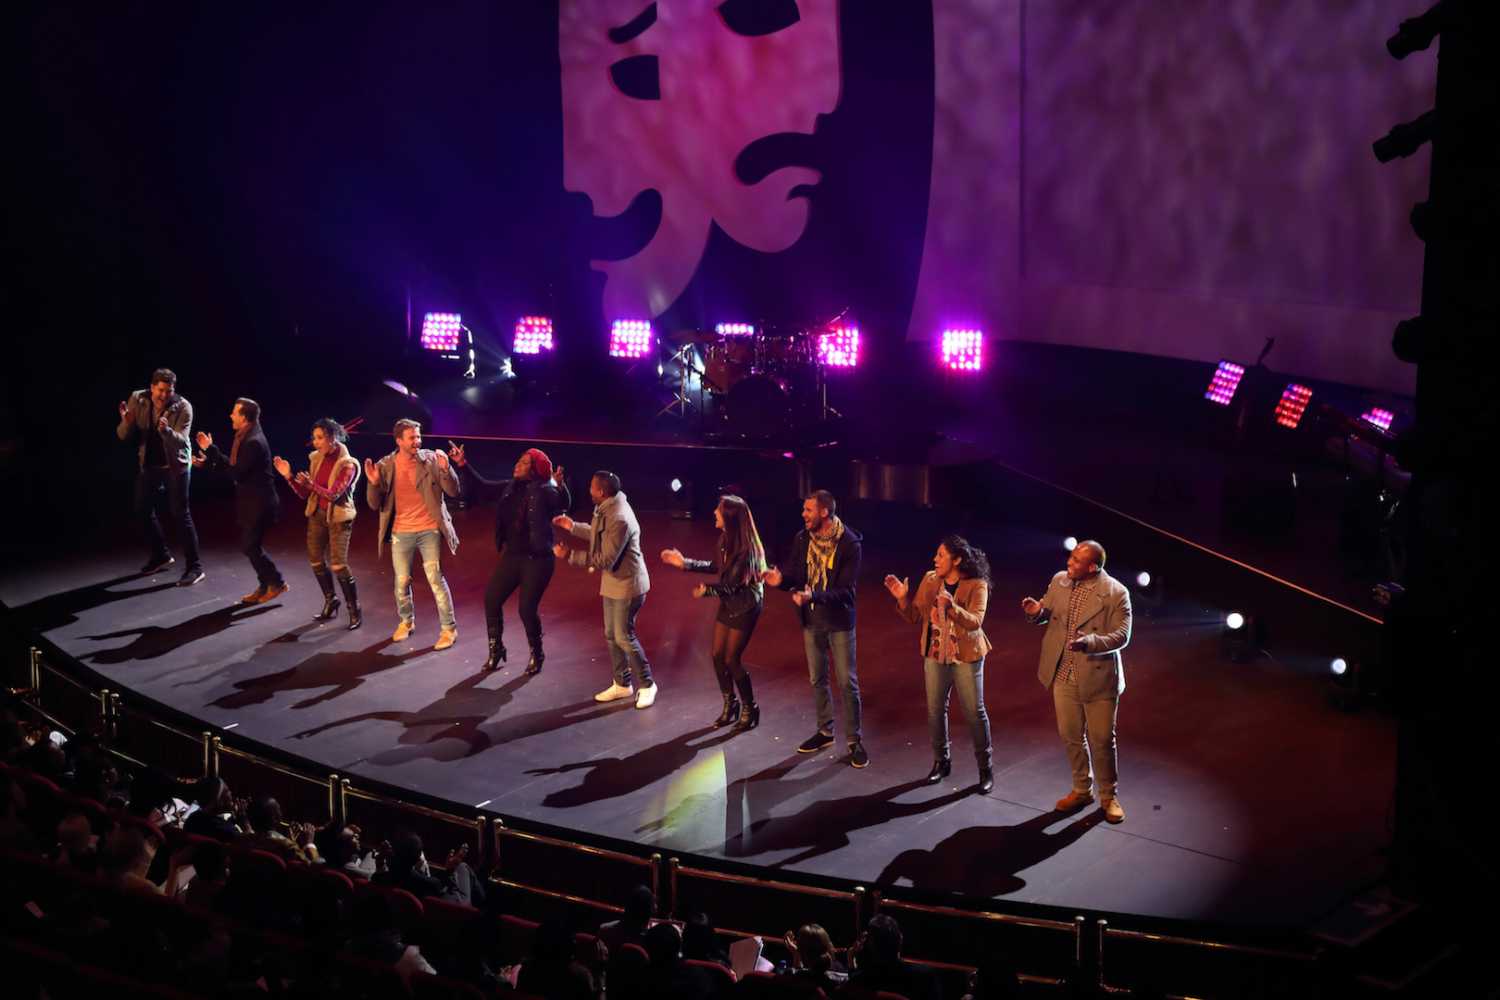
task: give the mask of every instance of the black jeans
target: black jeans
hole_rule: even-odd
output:
[[[167,469],[141,468],[136,481],[134,501],[136,515],[141,520],[153,558],[166,557],[169,551],[158,517],[157,509],[164,495],[173,522],[177,525],[186,562],[185,571],[201,571],[201,554],[189,502],[190,469],[177,472]]]
[[[488,635],[497,641],[503,640],[502,605],[518,587],[520,591],[518,611],[532,652],[541,652],[543,635],[539,611],[540,602],[555,570],[554,556],[549,552],[545,556],[504,554],[496,566],[486,588],[485,607]]]
[[[263,546],[264,536],[279,517],[279,504],[269,504],[257,510],[245,510],[240,513],[240,548],[253,567],[260,587],[282,586],[284,579]]]

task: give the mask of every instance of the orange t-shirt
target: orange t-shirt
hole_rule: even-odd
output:
[[[398,453],[393,463],[394,483],[394,503],[395,507],[393,533],[411,533],[436,530],[440,527],[427,509],[416,487],[418,462]]]

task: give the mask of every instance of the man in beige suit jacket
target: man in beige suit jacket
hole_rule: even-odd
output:
[[[1039,683],[1052,690],[1058,725],[1072,769],[1072,790],[1055,804],[1059,811],[1073,811],[1092,802],[1097,777],[1098,797],[1107,822],[1122,823],[1125,814],[1117,795],[1116,718],[1119,698],[1126,687],[1120,651],[1130,642],[1132,623],[1130,596],[1125,586],[1104,572],[1105,550],[1097,541],[1082,541],[1072,550],[1065,570],[1054,575],[1042,599],[1024,598],[1021,607],[1030,622],[1046,625],[1038,671]]]

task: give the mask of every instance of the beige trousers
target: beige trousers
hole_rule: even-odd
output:
[[[1081,794],[1092,793],[1097,778],[1097,794],[1100,799],[1112,799],[1117,793],[1118,766],[1116,736],[1117,697],[1086,702],[1081,701],[1077,685],[1055,679],[1052,688],[1059,733],[1062,738],[1072,771],[1072,790]]]

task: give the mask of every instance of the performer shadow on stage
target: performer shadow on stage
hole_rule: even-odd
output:
[[[368,762],[383,766],[395,766],[423,757],[443,761],[475,756],[497,746],[549,732],[605,715],[622,706],[599,704],[591,699],[494,720],[495,715],[510,704],[529,679],[524,673],[493,689],[478,686],[490,674],[483,671],[461,679],[433,703],[415,711],[377,710],[335,720],[293,734],[293,738],[305,739],[336,729],[371,721],[398,722],[404,727],[398,745],[370,757]],[[448,753],[440,746],[451,739],[463,746],[462,752]]]
[[[926,780],[912,780],[867,794],[817,799],[790,816],[772,817],[767,814],[782,802],[812,793],[817,785],[843,773],[839,765],[826,766],[804,778],[788,780],[786,775],[804,758],[792,757],[729,785],[726,796],[723,853],[727,858],[746,858],[803,848],[791,856],[767,863],[769,868],[795,865],[849,846],[852,831],[935,810],[965,799],[971,793],[966,788],[934,797],[906,803],[892,801],[902,795],[927,787]],[[746,814],[752,818],[747,827],[742,821]]]
[[[1095,812],[1078,819],[1052,834],[1046,830],[1067,815],[1054,810],[1010,826],[971,826],[956,831],[930,850],[911,848],[894,857],[876,879],[877,886],[892,886],[904,879],[914,888],[945,888],[962,884],[969,895],[991,897],[1013,894],[1028,885],[1018,874],[1063,851],[1103,821],[1103,813]]]
[[[11,610],[15,620],[36,633],[46,633],[77,622],[80,613],[93,610],[115,602],[176,588],[177,584],[170,582],[123,590],[110,589],[120,585],[142,579],[142,573],[132,573],[59,593],[48,595]]]
[[[273,610],[273,605],[246,607],[237,602],[231,606],[220,608],[170,626],[148,625],[85,637],[92,641],[101,641],[135,635],[134,640],[124,646],[83,655],[80,659],[99,664],[118,664],[133,660],[144,660],[160,657],[189,643],[214,636],[241,621]]]
[[[278,692],[332,687],[333,689],[292,705],[293,709],[303,709],[349,694],[363,684],[365,678],[400,665],[427,651],[423,649],[412,649],[397,655],[384,655],[382,651],[393,644],[389,637],[360,650],[320,652],[289,668],[235,682],[236,691],[210,702],[215,707],[238,709],[267,702]]]
[[[529,775],[561,774],[579,770],[588,770],[581,784],[549,793],[541,804],[555,808],[572,808],[631,794],[671,775],[690,764],[698,753],[732,739],[736,732],[709,725],[677,736],[667,741],[642,749],[623,757],[604,757],[525,771]],[[693,742],[707,736],[715,737],[702,742]]]

